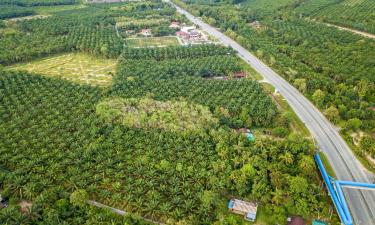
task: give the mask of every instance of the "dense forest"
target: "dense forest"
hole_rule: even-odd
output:
[[[265,205],[267,211],[271,216],[269,221],[284,221],[289,214],[299,214],[307,217],[318,212],[327,213],[324,198],[316,182],[315,166],[311,155],[314,151],[312,143],[296,135],[280,141],[265,139],[252,143],[243,136],[231,131],[225,121],[219,122],[220,127],[186,135],[156,128],[141,129],[136,127],[125,126],[114,121],[103,120],[96,115],[96,105],[108,94],[100,88],[69,83],[58,79],[48,79],[40,76],[15,72],[2,72],[0,79],[1,113],[0,138],[0,159],[5,170],[1,172],[1,189],[15,201],[19,198],[37,202],[41,197],[45,204],[39,205],[27,220],[36,222],[45,220],[54,223],[66,217],[61,208],[53,210],[54,205],[60,205],[67,196],[60,191],[71,192],[77,189],[86,189],[91,199],[132,212],[136,212],[154,220],[165,221],[169,220],[208,224],[223,216],[217,211],[222,198],[229,195],[247,197]],[[49,210],[56,212],[51,217],[41,216]],[[124,89],[123,95],[131,95],[134,90]],[[5,218],[7,211],[0,210],[0,218]],[[258,101],[267,96],[257,95]],[[235,90],[221,87],[226,92]],[[57,192],[57,196],[46,195]],[[206,87],[206,91],[211,91],[211,87]],[[252,104],[260,104],[253,100]]]
[[[313,158],[315,147],[311,141],[293,131],[290,117],[280,110],[258,82],[252,80],[250,76],[239,79],[233,78],[233,74],[246,70],[232,49],[216,45],[204,45],[137,49],[127,47],[116,31],[118,20],[127,23],[128,18],[166,17],[169,22],[177,18],[175,10],[159,1],[89,5],[83,8],[57,12],[48,17],[3,24],[8,28],[15,29],[13,33],[0,33],[0,64],[5,65],[63,52],[82,51],[99,57],[118,58],[117,70],[113,77],[112,85],[105,87],[83,85],[57,78],[0,68],[0,174],[0,194],[11,203],[7,209],[0,209],[0,224],[145,224],[144,218],[170,224],[244,224],[243,219],[229,214],[225,207],[228,199],[235,197],[256,202],[269,224],[283,224],[289,215],[300,215],[308,219],[318,217],[336,223],[336,218],[329,218],[330,206],[324,193],[321,189],[318,175]],[[87,200],[93,200],[129,212],[129,217],[120,217],[87,204]],[[237,128],[247,128],[266,132],[250,142]],[[41,1],[16,1],[31,4]],[[24,203],[31,205],[25,210],[21,209]],[[52,1],[64,3],[69,1]]]
[[[342,132],[348,141],[355,145],[349,134],[361,130],[367,133],[366,139],[374,139],[370,136],[374,132],[375,122],[375,111],[371,109],[375,104],[375,82],[373,74],[375,74],[375,43],[373,39],[366,38],[300,17],[296,10],[304,4],[297,4],[293,1],[282,1],[275,3],[264,1],[245,1],[237,5],[223,1],[217,4],[191,0],[185,3],[177,1],[211,24],[219,27],[229,36],[236,40],[276,70],[308,97],[324,112],[328,119],[342,127]],[[256,2],[273,5],[273,11],[257,9]],[[358,150],[363,155],[363,149],[369,149],[363,145]],[[373,147],[366,151],[373,155]],[[373,19],[367,18],[374,24]]]
[[[331,0],[308,0],[303,2],[297,7],[295,12],[305,17],[309,17],[316,18],[324,22],[335,24],[346,27],[350,27],[359,30],[375,34],[375,16],[373,12],[375,11],[375,2],[372,0],[364,0],[360,1],[346,0],[341,1]]]
[[[3,19],[17,17],[33,15],[34,13],[34,11],[26,7],[13,6],[1,5],[0,6],[0,19]]]

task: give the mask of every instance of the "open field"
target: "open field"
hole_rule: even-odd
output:
[[[73,81],[81,83],[99,85],[106,85],[110,84],[112,79],[112,75],[115,71],[116,60],[99,58],[82,53],[71,53],[52,57],[44,58],[40,60],[30,62],[30,63],[19,64],[9,67],[10,69],[19,70],[26,70],[30,72],[40,73],[47,76],[60,77]]]
[[[177,37],[171,37],[173,36],[169,37],[158,37],[140,38],[136,38],[126,39],[126,43],[128,47],[132,47],[136,48],[136,47],[140,48],[149,47],[156,47],[175,46],[180,45],[179,41],[178,41]]]
[[[8,19],[8,21],[12,21],[13,22],[25,20],[37,19],[41,19],[49,17],[51,15],[34,15],[30,16],[20,17]]]

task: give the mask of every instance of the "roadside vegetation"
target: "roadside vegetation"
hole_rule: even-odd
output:
[[[226,207],[228,199],[234,197],[258,203],[260,209],[258,223],[263,224],[284,224],[289,215],[300,215],[309,220],[318,217],[335,224],[338,220],[334,215],[331,219],[328,197],[320,186],[318,172],[313,159],[316,147],[306,135],[295,128],[296,122],[285,107],[267,94],[268,90],[256,81],[257,74],[241,62],[232,49],[216,45],[174,46],[155,48],[128,48],[116,29],[118,18],[144,19],[144,16],[179,18],[174,9],[159,1],[94,4],[62,11],[55,9],[49,17],[8,22],[0,25],[15,30],[12,34],[1,34],[0,51],[0,72],[0,194],[10,202],[8,209],[0,209],[0,223],[13,224],[146,224],[145,219],[170,224],[244,224],[243,218],[229,213]],[[87,204],[89,199],[128,212],[130,216],[122,217]],[[111,73],[116,62],[112,83],[106,80],[105,85],[98,85],[101,75]],[[255,135],[255,140],[249,140],[240,128],[250,129]],[[69,1],[58,0],[47,4],[64,4]],[[33,4],[38,1],[22,1]]]
[[[375,16],[373,12],[375,11],[375,2],[371,0],[345,0],[341,1],[327,0],[308,0],[302,2],[296,9],[296,13],[301,13],[304,17],[308,17],[315,18],[321,21],[334,24],[345,27],[351,28],[370,33],[375,34]]]
[[[325,114],[327,118],[338,126],[342,134],[348,143],[352,144],[354,150],[360,158],[365,159],[373,154],[374,147],[360,144],[363,137],[363,143],[374,143],[375,113],[374,109],[375,101],[375,86],[374,82],[375,66],[373,61],[375,49],[374,40],[360,36],[315,22],[313,14],[308,20],[303,17],[303,12],[313,7],[311,4],[322,4],[326,1],[303,1],[299,2],[279,1],[274,3],[265,1],[250,1],[235,2],[219,1],[219,4],[204,1],[192,0],[184,2],[178,0],[174,1],[183,6],[212,25],[219,27],[222,31],[248,49],[277,71],[315,104]],[[366,10],[367,1],[344,1],[346,7],[354,6]],[[257,6],[256,2],[273,5],[272,10],[263,10]],[[367,168],[374,171],[375,165],[371,160],[367,160]],[[366,15],[365,11],[352,11],[353,15]],[[373,17],[366,17],[366,21],[375,24]],[[339,6],[335,7],[335,2],[330,7],[339,10]]]

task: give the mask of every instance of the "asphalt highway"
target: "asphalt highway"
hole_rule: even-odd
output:
[[[338,179],[370,183],[374,183],[374,174],[367,171],[357,159],[354,154],[338,132],[334,125],[328,121],[322,113],[305,97],[295,88],[269,67],[233,40],[226,36],[217,29],[205,23],[201,20],[168,0],[164,0],[174,6],[180,13],[185,15],[188,19],[212,36],[216,38],[225,45],[231,47],[236,50],[239,56],[256,70],[265,80],[276,88],[285,99],[308,129],[314,138],[318,148],[326,154],[331,165]],[[375,225],[375,191],[350,189],[344,189],[344,193],[352,215],[355,224],[360,225]]]

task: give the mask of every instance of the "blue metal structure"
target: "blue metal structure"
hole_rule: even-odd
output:
[[[326,170],[318,153],[315,154],[315,160],[322,175],[324,181],[327,187],[329,193],[332,199],[341,220],[344,225],[353,225],[353,221],[344,195],[342,189],[343,187],[347,187],[359,189],[363,188],[364,189],[375,189],[375,184],[362,183],[358,182],[348,181],[340,181],[333,178],[329,176]]]

